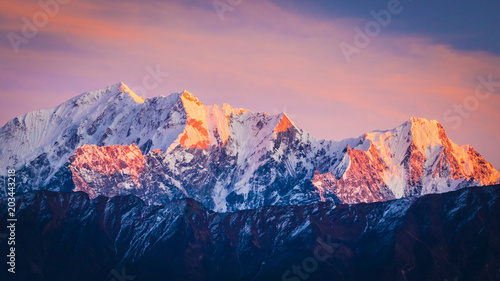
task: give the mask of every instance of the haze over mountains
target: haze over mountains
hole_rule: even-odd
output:
[[[98,196],[135,195],[149,203],[162,204],[184,198],[193,198],[212,210],[223,212],[257,208],[270,205],[304,205],[321,201],[344,203],[376,202],[418,195],[451,191],[470,186],[500,183],[500,173],[469,145],[459,146],[447,138],[444,128],[437,121],[414,118],[391,130],[371,132],[358,137],[338,141],[318,140],[299,128],[284,114],[272,115],[233,108],[226,104],[205,106],[193,95],[187,92],[145,99],[135,95],[123,82],[100,90],[85,93],[52,109],[36,111],[13,119],[0,129],[0,164],[3,177],[7,167],[16,167],[20,182],[18,193],[33,190],[84,191],[92,198]],[[1,184],[3,193],[5,189],[3,178]]]

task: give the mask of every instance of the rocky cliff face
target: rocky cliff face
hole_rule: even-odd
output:
[[[133,144],[129,146],[106,146],[102,147],[85,145],[77,148],[75,153],[70,159],[72,165],[69,166],[72,174],[75,185],[75,191],[83,191],[89,194],[93,198],[97,197],[97,194],[102,194],[105,187],[114,187],[111,191],[105,191],[109,196],[113,196],[122,194],[126,194],[128,190],[139,187],[139,179],[144,169],[145,163],[144,157],[138,147]],[[101,184],[90,186],[80,175],[83,170],[91,172],[92,174],[86,173],[86,177],[92,177],[94,182],[98,182]],[[129,182],[133,185],[124,185]]]
[[[409,198],[378,203],[349,205],[320,202],[304,206],[273,206],[231,213],[214,213],[190,198],[156,206],[146,204],[135,196],[98,197],[92,201],[84,192],[71,193],[39,191],[24,194],[18,198],[16,234],[17,248],[17,272],[14,280],[238,280],[437,280],[500,280],[500,185],[490,187],[468,188],[444,194]],[[1,208],[0,216],[3,222],[7,219],[6,208]],[[2,270],[0,279],[5,280],[13,276]],[[1,243],[0,248],[1,253],[7,252],[7,243]],[[1,199],[0,204],[5,205],[7,199]]]
[[[303,205],[321,201],[352,203],[385,201],[396,198],[455,190],[468,186],[496,184],[500,178],[500,173],[470,146],[458,146],[448,139],[441,125],[435,121],[413,118],[393,130],[368,133],[359,137],[338,141],[317,140],[296,126],[285,114],[272,115],[231,108],[227,103],[220,107],[203,105],[196,97],[187,92],[143,100],[121,83],[101,90],[87,93],[68,101],[53,109],[32,112],[9,121],[0,131],[0,139],[4,144],[0,149],[0,173],[5,173],[7,167],[16,167],[20,183],[18,192],[43,189],[69,191],[85,191],[92,197],[134,194],[149,203],[160,204],[183,198],[194,198],[213,210],[230,211],[273,205]]]

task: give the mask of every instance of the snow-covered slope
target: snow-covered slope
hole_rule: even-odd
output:
[[[165,97],[161,96],[145,100],[134,94],[123,82],[100,90],[85,93],[51,109],[31,112],[13,119],[0,129],[0,138],[3,144],[0,148],[0,175],[5,176],[6,167],[15,167],[23,181],[19,188],[24,191],[35,189],[59,189],[63,186],[70,188],[71,173],[67,166],[67,161],[77,148],[86,144],[93,144],[98,146],[135,144],[145,153],[152,149],[160,149],[166,151],[171,145],[181,142],[187,147],[194,147],[200,144],[216,142],[220,136],[224,137],[227,130],[227,124],[221,124],[196,119],[202,110],[213,115],[228,116],[235,111],[225,104],[221,111],[215,106],[198,108],[199,101],[190,94],[186,92]],[[207,135],[202,135],[209,125],[211,132]],[[182,139],[184,135],[189,136],[189,140]]]
[[[353,148],[348,147],[344,157],[345,164],[348,168],[342,173],[333,173],[315,174],[313,184],[322,190],[333,190],[342,202],[351,203],[380,201],[384,199],[400,198],[408,196],[447,192],[468,186],[479,185],[489,185],[499,183],[500,173],[478,153],[468,145],[459,146],[449,140],[442,126],[435,120],[430,121],[422,118],[412,118],[393,130],[373,132],[362,136],[359,143]]]
[[[472,185],[489,185],[499,181],[500,174],[470,146],[458,146],[449,140],[440,124],[435,121],[413,118],[393,130],[369,133],[359,137],[338,141],[317,140],[297,127],[285,114],[272,115],[231,108],[227,103],[220,107],[203,105],[196,97],[187,92],[146,99],[136,96],[123,82],[104,89],[83,94],[52,109],[32,112],[9,121],[0,131],[0,161],[1,175],[5,176],[6,167],[15,167],[22,183],[18,192],[39,189],[62,190],[83,190],[93,197],[100,195],[134,194],[151,203],[161,203],[186,197],[194,198],[213,210],[224,211],[253,208],[266,205],[306,204],[318,201],[331,201],[351,203],[381,201],[408,196],[449,191]]]

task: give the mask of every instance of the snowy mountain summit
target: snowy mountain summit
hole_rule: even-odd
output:
[[[391,130],[367,133],[359,137],[338,141],[317,140],[299,128],[284,114],[272,115],[233,108],[229,104],[204,106],[197,97],[187,92],[145,99],[135,94],[123,82],[100,90],[85,93],[51,109],[31,112],[13,119],[0,129],[0,177],[1,193],[5,195],[5,177],[8,166],[17,170],[19,192],[42,189],[68,191],[84,191],[92,197],[133,194],[152,204],[159,204],[187,197],[196,199],[212,210],[227,211],[255,208],[267,205],[303,205],[319,201],[330,201],[346,203],[374,202],[424,194],[445,192],[476,185],[490,185],[500,182],[500,173],[469,145],[458,146],[449,140],[443,128],[437,121],[414,118]]]

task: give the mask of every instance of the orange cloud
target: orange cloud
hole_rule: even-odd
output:
[[[494,93],[465,119],[458,130],[450,129],[443,118],[444,112],[474,94],[478,76],[492,74],[500,81],[500,57],[486,53],[458,51],[449,46],[437,45],[427,38],[385,35],[383,31],[348,64],[338,45],[343,41],[352,40],[354,34],[353,27],[360,24],[358,20],[319,19],[283,10],[268,1],[246,1],[225,14],[223,23],[210,5],[206,7],[189,6],[180,1],[158,2],[148,5],[134,1],[114,2],[71,2],[61,7],[58,14],[14,56],[8,45],[0,45],[0,58],[4,67],[0,71],[3,87],[23,85],[19,95],[25,98],[24,111],[53,106],[82,92],[122,81],[130,86],[141,85],[147,66],[159,65],[171,75],[148,95],[168,94],[186,89],[195,94],[206,104],[226,102],[236,107],[248,108],[254,111],[280,111],[285,105],[295,123],[318,138],[337,139],[355,136],[374,129],[388,129],[398,125],[411,116],[431,118],[442,122],[451,137],[458,143],[470,143],[488,159],[500,167],[500,152],[496,151],[495,145],[500,139],[496,124],[500,124],[500,96]],[[1,27],[2,32],[21,29],[21,16],[30,17],[37,9],[37,3],[19,1],[14,4],[2,3],[2,15],[6,20]],[[13,117],[10,111],[8,116],[0,116],[3,123]],[[0,88],[3,96],[13,91]]]

